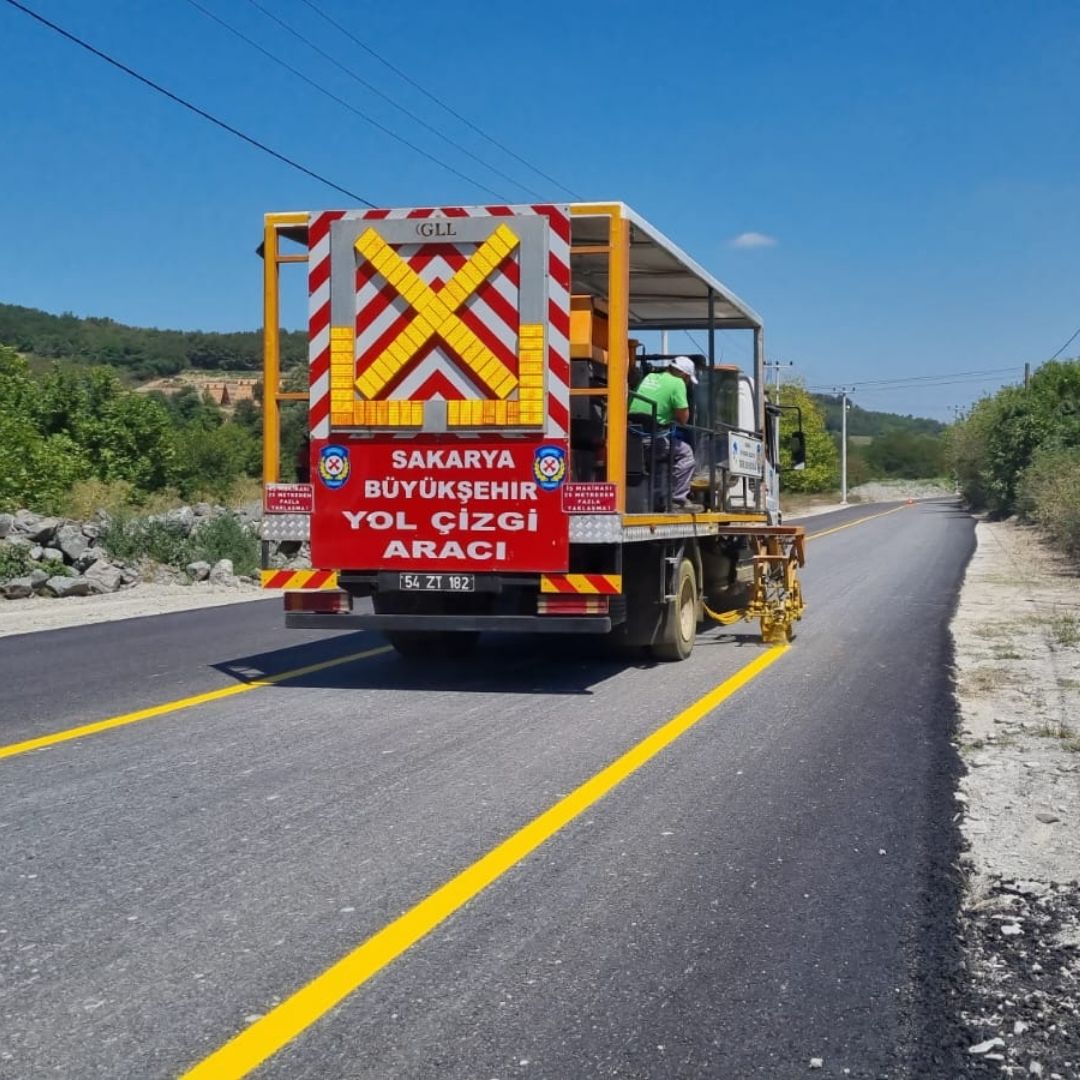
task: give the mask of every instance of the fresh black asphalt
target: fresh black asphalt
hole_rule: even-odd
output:
[[[973,539],[972,520],[949,501],[918,504],[810,542],[804,580],[810,606],[794,646],[769,669],[262,1067],[266,1077],[799,1077],[820,1056],[822,1077],[948,1077],[953,1038],[948,997],[954,897],[948,623]],[[690,661],[669,666],[615,661],[539,638],[492,640],[470,664],[415,669],[387,653],[268,688],[0,762],[0,1076],[170,1077],[181,1072],[761,652],[751,626],[704,633]],[[261,602],[0,640],[5,696],[2,744],[379,644],[372,635],[284,632],[276,603]],[[884,509],[860,507],[806,521],[811,535]]]

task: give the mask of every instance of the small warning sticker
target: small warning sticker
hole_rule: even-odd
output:
[[[565,513],[582,514],[617,513],[616,494],[616,487],[615,483],[598,482],[592,483],[573,482],[562,485],[562,508]]]
[[[264,509],[266,513],[275,513],[288,514],[313,512],[313,488],[312,484],[292,483],[269,483],[264,488]]]

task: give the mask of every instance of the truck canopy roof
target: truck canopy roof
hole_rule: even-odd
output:
[[[717,329],[752,329],[762,327],[762,322],[757,313],[657,229],[624,204],[616,204],[630,225],[630,275],[629,320],[631,329],[709,329],[708,295],[711,288],[714,298],[714,324]],[[608,296],[607,257],[584,256],[574,259],[573,293],[586,292],[601,296]],[[594,204],[573,204],[572,241],[574,245],[602,245],[607,243],[608,216],[603,214],[588,215],[588,208]]]

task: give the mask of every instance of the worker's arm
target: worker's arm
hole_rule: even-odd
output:
[[[686,424],[689,419],[689,408],[682,408],[673,410],[673,416],[676,423],[681,424]]]

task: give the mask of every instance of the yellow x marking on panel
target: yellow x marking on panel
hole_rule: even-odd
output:
[[[365,398],[373,399],[434,335],[438,335],[499,399],[504,399],[517,385],[517,378],[455,313],[519,243],[517,236],[504,224],[499,226],[437,293],[370,227],[356,241],[355,248],[408,303],[414,312],[414,318],[355,382]]]

